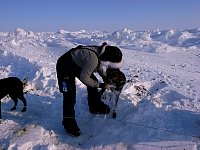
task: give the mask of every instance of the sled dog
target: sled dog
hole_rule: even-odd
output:
[[[23,83],[19,78],[15,77],[7,77],[9,78],[0,79],[0,100],[4,97],[8,95],[9,95],[12,100],[14,101],[14,105],[11,110],[12,112],[12,110],[16,110],[17,105],[18,101],[19,98],[23,103],[24,106],[22,110],[21,111],[21,112],[25,112],[26,110],[27,102],[24,96],[23,91]]]

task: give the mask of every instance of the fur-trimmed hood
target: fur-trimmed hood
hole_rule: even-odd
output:
[[[122,58],[122,54],[121,50],[117,47],[116,46],[112,46],[105,44],[104,44],[102,48],[102,50],[99,57],[101,64],[101,65],[112,68],[119,68],[121,67],[123,63]]]

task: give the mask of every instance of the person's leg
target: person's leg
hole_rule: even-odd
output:
[[[109,106],[105,104],[101,101],[101,97],[99,93],[97,88],[93,88],[89,86],[87,86],[88,96],[88,104],[90,113],[97,114],[107,114],[111,111],[110,110]],[[97,79],[92,73],[91,78],[97,81]]]
[[[67,133],[68,133],[74,136],[79,136],[81,132],[77,125],[75,117],[75,112],[74,108],[76,101],[76,91],[75,78],[80,71],[80,70],[76,64],[73,61],[71,57],[71,54],[67,52],[58,59],[56,66],[57,76],[59,88],[60,92],[63,93],[63,119],[62,123]]]
[[[63,91],[63,121],[64,121],[66,117],[66,119],[71,118],[75,118],[75,112],[74,107],[76,100],[76,93],[75,78],[71,78],[67,80],[63,80],[62,83],[62,84],[66,84],[67,88],[66,86],[66,91]]]
[[[100,100],[101,99],[99,93],[98,94],[98,89],[97,88],[93,88],[89,86],[87,86],[88,98],[88,103],[89,107],[92,107],[96,105]],[[97,79],[92,73],[91,79],[92,77],[92,79],[97,81]]]
[[[67,79],[64,79],[62,83],[62,84],[66,85],[66,91],[63,91],[63,124],[66,131],[67,132],[72,135],[75,136],[79,136],[81,132],[80,131],[79,127],[77,125],[75,117],[75,112],[74,108],[76,101],[76,92],[75,77],[71,77]]]

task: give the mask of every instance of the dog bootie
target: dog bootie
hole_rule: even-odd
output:
[[[81,132],[78,126],[77,125],[76,120],[74,118],[71,118],[63,120],[63,122],[62,123],[66,131],[69,135],[77,137],[80,136]]]
[[[101,101],[95,105],[91,106],[89,106],[89,109],[90,113],[95,114],[107,114],[111,111],[110,110],[109,106],[105,104]]]

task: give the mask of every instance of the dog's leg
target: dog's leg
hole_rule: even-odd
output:
[[[121,92],[121,89],[120,91],[114,90],[115,98],[115,104],[112,116],[114,118],[116,118],[117,110],[117,106],[119,98],[119,96]]]
[[[21,112],[25,112],[27,110],[26,106],[27,108],[27,102],[24,96],[22,95],[18,97],[20,98],[18,99],[22,100],[22,101],[24,105],[23,110],[22,108]]]
[[[14,102],[14,106],[13,107],[10,111],[16,110],[17,105],[18,103],[18,99],[15,97],[11,97],[11,98]]]

